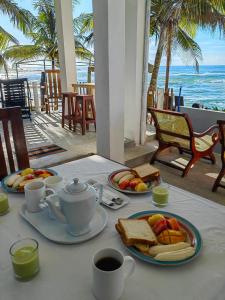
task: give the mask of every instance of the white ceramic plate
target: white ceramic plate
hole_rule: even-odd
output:
[[[87,240],[91,239],[100,233],[104,229],[106,225],[108,220],[108,216],[104,208],[100,206],[96,209],[96,213],[90,224],[91,231],[87,233],[79,236],[72,236],[67,232],[66,225],[54,219],[50,219],[48,214],[48,208],[45,209],[40,212],[34,213],[29,213],[26,208],[26,204],[23,204],[20,211],[20,215],[39,232],[48,239],[54,242],[64,244],[75,244],[87,241]]]

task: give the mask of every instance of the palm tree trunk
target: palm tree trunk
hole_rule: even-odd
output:
[[[165,34],[165,30],[161,31],[158,44],[157,52],[156,52],[154,64],[151,79],[149,89],[151,91],[155,91],[157,87],[157,82],[159,70],[160,65],[163,51],[164,42]]]
[[[171,20],[169,23],[167,34],[167,56],[166,67],[166,71],[165,88],[165,92],[167,92],[169,87],[169,77],[170,73],[171,57],[172,40],[173,30],[173,24]]]

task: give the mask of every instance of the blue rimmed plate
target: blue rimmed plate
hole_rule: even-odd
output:
[[[15,174],[19,174],[23,171],[21,170],[19,171],[18,171],[9,175],[2,179],[1,184],[2,188],[5,192],[12,193],[24,193],[24,191],[20,191],[11,187],[7,186],[7,184],[6,183],[9,177]],[[52,176],[57,175],[57,172],[51,169],[47,168],[44,168],[40,170],[44,170],[51,174]],[[31,168],[35,170],[39,170],[39,168]]]
[[[197,228],[191,223],[187,220],[180,216],[169,212],[154,210],[150,210],[148,211],[144,211],[136,213],[128,217],[130,219],[135,219],[146,218],[154,214],[161,214],[169,218],[173,217],[176,218],[179,223],[179,224],[183,230],[187,233],[187,239],[190,243],[195,249],[195,251],[194,255],[188,258],[183,260],[173,261],[158,261],[153,258],[153,257],[146,255],[138,250],[134,247],[130,247],[126,246],[127,250],[134,256],[141,260],[151,264],[162,266],[179,266],[190,262],[196,258],[200,253],[202,248],[202,239],[200,234]]]

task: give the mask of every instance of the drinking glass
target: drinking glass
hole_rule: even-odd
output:
[[[168,204],[169,196],[169,185],[165,183],[160,183],[159,185],[154,187],[152,190],[152,197],[153,203],[155,206],[162,207],[166,206]]]
[[[9,210],[8,196],[4,193],[0,193],[0,215],[2,215],[6,214]]]
[[[35,239],[25,238],[14,242],[10,248],[10,252],[14,273],[16,278],[20,280],[28,280],[32,278],[38,273],[39,269],[39,262],[38,243]]]

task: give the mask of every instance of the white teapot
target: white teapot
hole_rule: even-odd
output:
[[[90,231],[90,223],[95,214],[98,203],[101,202],[102,194],[102,184],[89,185],[88,183],[83,183],[79,182],[79,179],[75,178],[72,184],[67,185],[56,194],[48,196],[46,199],[52,214],[60,221],[67,224],[68,230],[69,233],[75,236],[78,236],[86,233]],[[99,187],[99,197],[97,194],[95,187]],[[59,207],[56,206],[57,199],[59,202]]]

